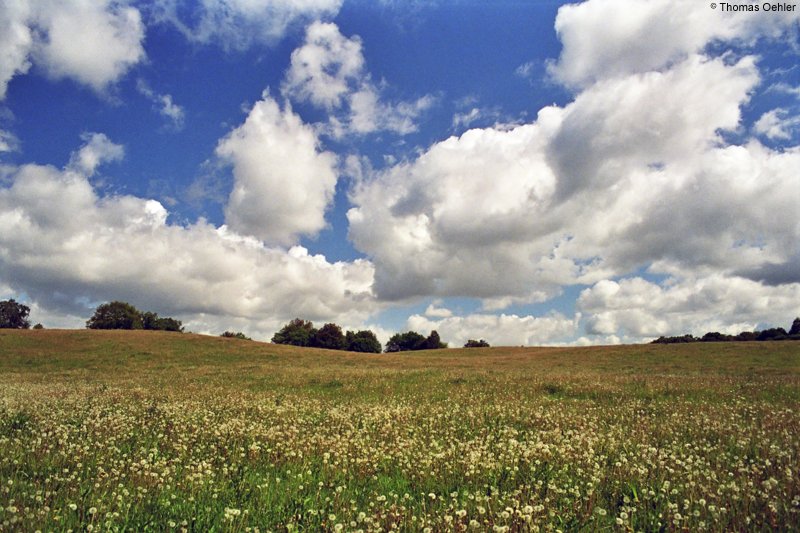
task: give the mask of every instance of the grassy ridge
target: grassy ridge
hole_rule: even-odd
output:
[[[791,342],[624,346],[575,348],[505,348],[445,350],[385,355],[333,352],[187,334],[135,331],[0,331],[0,530],[209,530],[400,531],[675,530],[710,531],[800,529],[800,345]]]

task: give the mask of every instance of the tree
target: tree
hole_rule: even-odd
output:
[[[398,333],[392,336],[387,343],[385,350],[388,353],[394,352],[418,350],[422,348],[427,338],[416,332],[413,331],[409,331],[405,333]]]
[[[465,343],[464,347],[467,348],[477,348],[490,347],[489,343],[481,338],[479,341],[471,339],[470,339]]]
[[[334,350],[342,350],[346,349],[346,340],[341,328],[341,327],[333,323],[326,323],[323,327],[316,331],[312,337],[310,342],[310,346]]]
[[[436,330],[433,330],[429,336],[426,339],[421,349],[431,350],[434,349],[443,349],[447,348],[447,344],[442,342],[438,333]]]
[[[142,319],[143,329],[148,330],[170,331],[181,332],[183,331],[182,322],[170,317],[159,317],[157,313],[151,312],[142,313]]]
[[[777,328],[771,328],[761,331],[757,335],[757,340],[759,341],[778,340],[782,340],[786,338],[787,334],[783,327]]]
[[[376,336],[372,331],[367,330],[363,330],[355,333],[351,331],[347,331],[345,338],[348,351],[366,353],[381,353],[382,347]]]
[[[405,333],[399,333],[392,336],[387,343],[385,350],[388,353],[393,352],[438,349],[447,348],[447,344],[440,341],[439,333],[434,330],[427,338],[418,333],[413,331],[409,331]]]
[[[143,329],[142,315],[134,306],[128,303],[119,301],[113,301],[98,306],[93,316],[87,321],[86,326],[89,329]]]
[[[316,332],[312,322],[297,318],[284,326],[280,331],[276,332],[272,338],[272,342],[278,344],[285,344],[299,346],[310,346],[312,339]]]
[[[31,309],[27,306],[19,303],[12,299],[0,302],[0,328],[23,329],[27,329],[31,326],[27,318]]]
[[[796,318],[795,318],[788,334],[791,335],[800,335],[800,317]]]

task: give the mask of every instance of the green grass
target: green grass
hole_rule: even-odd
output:
[[[307,349],[195,335],[157,332],[0,330],[0,530],[253,531],[257,530],[470,531],[508,530],[653,531],[800,530],[800,343],[712,343],[576,348],[495,348],[370,355]]]

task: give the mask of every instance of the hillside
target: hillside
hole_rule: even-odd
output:
[[[293,388],[318,383],[323,378],[368,385],[365,375],[377,377],[387,372],[407,376],[457,374],[465,378],[488,374],[501,374],[517,378],[607,375],[616,378],[627,376],[692,375],[800,375],[800,345],[791,342],[707,343],[668,345],[635,345],[557,348],[545,347],[499,347],[476,349],[454,349],[386,354],[366,354],[305,348],[201,335],[146,331],[62,330],[0,330],[0,373],[12,373],[19,378],[38,380],[78,379],[88,381],[117,382],[188,381],[235,386],[258,383],[260,388]]]
[[[382,355],[308,349],[197,335],[140,331],[5,331],[0,337],[0,530],[241,531],[517,531],[800,530],[800,355],[797,342],[711,343],[573,348],[513,348],[457,349]]]

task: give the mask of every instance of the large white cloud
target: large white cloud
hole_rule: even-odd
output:
[[[511,128],[476,129],[435,144],[414,160],[404,161],[359,182],[351,194],[350,237],[375,263],[376,292],[381,299],[398,300],[423,296],[470,296],[483,299],[486,310],[496,310],[513,303],[544,300],[558,293],[563,285],[597,283],[612,277],[629,276],[643,268],[700,284],[709,276],[722,276],[746,285],[750,295],[778,291],[758,280],[783,278],[784,266],[795,264],[800,244],[800,214],[795,199],[785,191],[800,189],[800,149],[771,150],[753,139],[739,145],[728,145],[724,132],[742,132],[741,112],[762,80],[755,56],[737,55],[707,56],[703,49],[712,39],[736,41],[737,46],[781,35],[793,15],[776,15],[744,24],[723,16],[711,34],[696,24],[697,8],[676,9],[663,2],[630,2],[630,14],[620,1],[594,0],[562,9],[557,26],[565,48],[553,71],[562,81],[581,88],[572,103],[541,109],[535,122]],[[591,308],[592,333],[613,338],[641,338],[644,330],[632,327],[597,327],[601,310]],[[669,46],[639,46],[641,34],[649,32],[654,20],[679,28],[674,41],[654,30]],[[582,52],[596,36],[596,50]],[[609,38],[600,20],[610,21]],[[724,314],[724,305],[706,312]],[[586,15],[605,11],[601,18]]]
[[[144,37],[144,25],[139,11],[123,2],[108,0],[76,0],[66,1],[44,0],[33,2],[11,0],[0,4],[0,99],[5,98],[8,82],[17,74],[27,73],[32,63],[43,69],[44,73],[53,78],[70,78],[101,92],[128,72],[131,67],[145,59],[145,53],[142,44]]]
[[[494,346],[520,346],[557,344],[573,339],[577,331],[579,315],[572,319],[565,317],[560,312],[538,317],[528,315],[502,314],[498,315],[478,313],[465,316],[455,316],[440,318],[417,315],[409,317],[407,324],[410,329],[427,335],[429,331],[436,330],[444,342],[448,342],[450,347],[461,347],[470,339],[478,340],[482,338]]]
[[[599,80],[622,77],[635,73],[664,69],[692,54],[699,53],[713,40],[735,41],[747,44],[761,37],[776,37],[797,22],[800,12],[780,12],[736,13],[710,7],[711,3],[692,0],[591,0],[585,2],[561,6],[554,26],[563,45],[559,60],[550,66],[550,72],[559,81],[573,87],[585,87]]]
[[[427,95],[410,102],[389,103],[382,101],[379,88],[375,86],[366,70],[361,41],[358,35],[348,38],[341,34],[336,24],[316,21],[308,27],[304,44],[292,53],[291,62],[282,87],[283,94],[297,101],[308,102],[325,109],[332,115],[326,132],[337,138],[349,133],[365,134],[381,130],[392,131],[399,134],[407,134],[417,130],[416,119],[436,102],[432,96]]]
[[[335,154],[320,150],[316,132],[301,120],[287,104],[283,110],[274,99],[265,93],[262,99],[253,106],[245,122],[220,141],[215,154],[233,165],[234,183],[225,211],[226,223],[235,231],[275,244],[292,244],[301,235],[313,235],[325,227],[325,211],[333,197],[337,180]]]
[[[171,22],[190,40],[202,43],[216,42],[228,49],[242,50],[256,43],[272,44],[281,39],[292,26],[308,21],[335,16],[341,6],[343,0],[201,0],[197,2],[188,2],[184,0],[157,0],[156,4],[160,17]],[[185,4],[190,4],[195,11],[191,21],[183,16]]]
[[[752,331],[760,325],[787,327],[800,310],[800,283],[775,287],[765,287],[757,282],[738,277],[713,274],[700,278],[688,277],[682,280],[670,279],[660,284],[635,277],[618,281],[604,280],[583,291],[578,300],[578,308],[586,315],[587,333],[603,335],[618,335],[641,340],[664,335],[680,335],[689,333],[700,336],[709,331],[718,331],[729,334],[736,334],[742,331]]]
[[[130,196],[99,196],[86,177],[98,162],[114,157],[114,145],[102,136],[91,136],[86,147],[73,156],[73,162],[83,161],[88,153],[101,154],[94,165],[72,164],[64,171],[49,166],[27,165],[16,169],[8,178],[9,187],[0,188],[0,225],[5,229],[0,236],[0,282],[17,294],[26,294],[46,315],[73,316],[85,321],[90,304],[113,299],[127,300],[142,308],[184,319],[190,329],[216,331],[235,326],[266,337],[295,315],[314,320],[359,324],[376,308],[371,293],[373,266],[366,260],[330,263],[322,256],[310,255],[302,246],[285,249],[268,247],[253,238],[241,236],[225,226],[215,227],[202,220],[185,227],[167,223],[168,213],[159,202]]]

